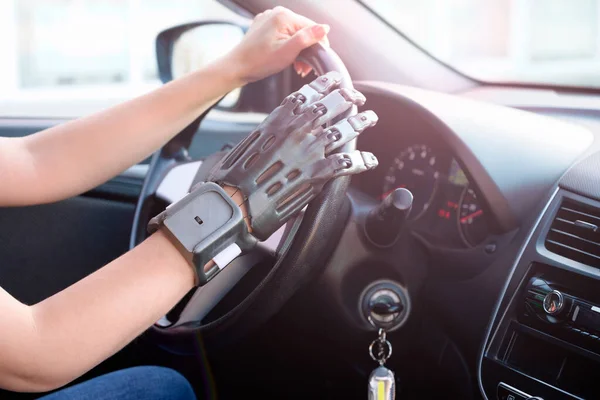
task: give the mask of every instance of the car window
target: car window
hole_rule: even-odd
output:
[[[0,117],[70,118],[88,114],[144,93],[160,85],[158,77],[154,48],[156,35],[162,30],[178,24],[201,20],[224,20],[247,24],[249,21],[213,0],[0,0]]]
[[[467,75],[486,81],[505,81],[591,87],[600,87],[600,0],[392,0],[360,0],[369,8],[433,56]]]

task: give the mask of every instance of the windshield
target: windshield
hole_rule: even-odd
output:
[[[430,54],[464,74],[480,80],[498,82],[515,82],[592,87],[600,87],[600,9],[599,0],[386,0],[361,0],[364,4]]]

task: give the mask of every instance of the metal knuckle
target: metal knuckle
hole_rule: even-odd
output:
[[[328,152],[353,139],[361,132],[355,130],[350,124],[347,120],[343,120],[337,123],[325,131],[326,136],[325,140],[326,144],[325,150]]]
[[[312,113],[314,114],[323,115],[327,113],[328,109],[325,105],[319,102],[320,103],[314,103],[311,107]]]
[[[341,108],[347,108],[348,103],[342,95],[341,95],[339,90],[335,90],[329,94],[319,101],[319,103],[325,106],[329,110],[335,110]]]
[[[351,157],[347,154],[337,154],[336,153],[334,163],[335,161],[335,168],[334,166],[335,171],[337,171],[351,168],[353,164]]]
[[[333,127],[332,127],[325,132],[327,143],[330,144],[340,140],[342,138],[342,134],[337,128]]]
[[[299,94],[305,98],[307,102],[311,102],[317,100],[322,96],[320,92],[313,87],[309,85],[303,85],[299,90],[295,92],[295,94]]]
[[[302,93],[296,92],[289,96],[292,103],[295,103],[299,105],[303,104],[306,102],[306,98]]]

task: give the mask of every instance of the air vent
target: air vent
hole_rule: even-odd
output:
[[[564,200],[553,222],[546,238],[545,245],[548,250],[552,252],[581,263],[595,267],[600,268],[600,209],[595,208],[570,200]]]

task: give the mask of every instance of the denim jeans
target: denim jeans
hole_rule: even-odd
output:
[[[43,397],[39,400],[137,400],[141,399],[156,400],[195,400],[196,398],[193,390],[189,383],[182,375],[175,371],[164,367],[147,366],[126,369],[107,374],[56,392]]]

